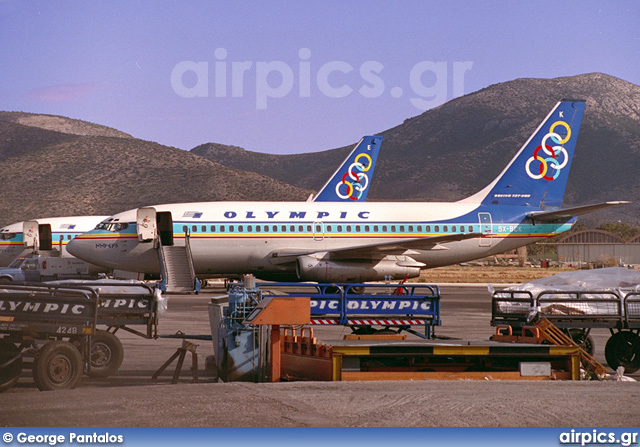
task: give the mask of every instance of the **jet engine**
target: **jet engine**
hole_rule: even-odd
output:
[[[355,282],[376,281],[388,279],[403,279],[407,276],[411,278],[419,276],[421,268],[427,266],[407,256],[389,256],[379,260],[333,260],[328,257],[320,257],[304,255],[297,258],[296,273],[299,280],[304,281],[327,282]]]

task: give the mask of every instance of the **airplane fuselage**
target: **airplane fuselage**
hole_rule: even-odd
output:
[[[445,242],[428,250],[408,249],[401,254],[424,264],[428,268],[458,263],[513,249],[568,230],[573,222],[534,225],[525,215],[532,207],[486,206],[476,203],[419,203],[411,202],[389,203],[355,203],[349,204],[298,202],[211,202],[162,205],[154,206],[157,213],[170,212],[172,224],[163,230],[171,233],[172,244],[184,246],[185,234],[189,234],[195,269],[199,277],[252,273],[263,278],[282,278],[296,273],[294,264],[278,260],[286,253],[324,252],[364,244],[376,244],[454,234],[483,233],[480,237],[459,241]],[[71,243],[71,251],[81,258],[90,252],[92,261],[106,267],[150,273],[160,273],[157,251],[153,243],[139,241],[135,209],[111,217],[111,221],[121,224],[108,229],[97,229],[80,236]],[[373,265],[384,256],[367,253],[357,259],[360,263]]]

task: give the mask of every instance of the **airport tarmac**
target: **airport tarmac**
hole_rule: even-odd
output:
[[[0,395],[0,425],[9,426],[400,426],[636,426],[640,412],[640,385],[636,382],[564,382],[495,381],[488,378],[484,381],[305,382],[272,383],[219,383],[205,368],[205,358],[214,352],[210,341],[195,341],[198,345],[200,384],[191,384],[190,355],[186,357],[179,385],[170,385],[175,362],[155,381],[150,377],[181,345],[181,340],[171,339],[147,340],[125,332],[118,332],[126,352],[123,363],[117,375],[104,379],[84,377],[76,390],[39,392],[26,370],[17,386]],[[438,336],[469,340],[487,340],[495,331],[490,325],[491,301],[486,286],[451,286],[441,286],[442,326],[435,329]],[[170,296],[168,311],[160,317],[160,333],[210,334],[207,305],[215,291],[207,289],[199,295]],[[315,328],[315,336],[328,344],[351,331],[347,328]],[[594,329],[592,333],[596,349],[595,358],[604,363],[603,349],[610,332],[605,329]]]

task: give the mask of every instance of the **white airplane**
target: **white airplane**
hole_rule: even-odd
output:
[[[6,267],[18,256],[28,253],[41,250],[45,251],[52,250],[57,250],[61,252],[61,256],[69,256],[66,251],[66,246],[71,239],[94,228],[100,222],[109,216],[68,216],[64,217],[44,218],[10,224],[0,229],[0,267]]]
[[[421,269],[459,263],[510,250],[564,232],[572,227],[576,216],[629,202],[609,202],[566,209],[561,206],[585,104],[583,100],[563,100],[557,104],[500,175],[483,190],[464,200],[448,203],[410,202],[353,202],[349,204],[317,201],[311,202],[216,202],[169,204],[134,209],[117,214],[105,220],[95,229],[72,240],[67,249],[74,256],[105,267],[159,274],[158,245],[184,245],[188,239],[195,271],[200,278],[251,273],[262,279],[329,282],[355,282],[419,276]]]

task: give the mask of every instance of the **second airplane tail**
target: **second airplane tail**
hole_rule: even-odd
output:
[[[566,99],[559,102],[544,120],[500,175],[485,189],[465,201],[477,200],[486,205],[493,204],[529,206],[543,209],[548,208],[561,207],[585,106],[585,100]]]
[[[323,187],[317,195],[313,198],[314,202],[318,201],[343,202],[358,201],[362,202],[366,200],[368,191],[383,137],[381,136],[364,136],[327,183]]]

